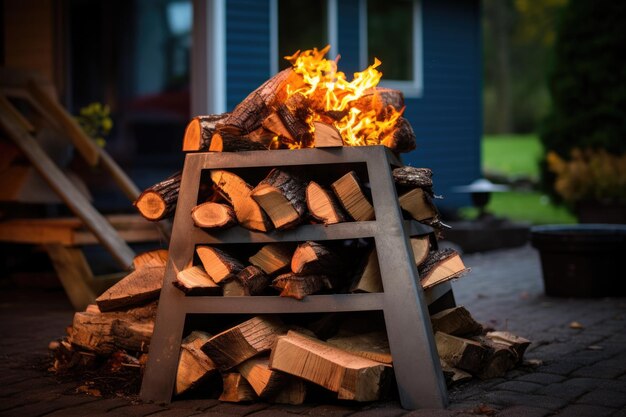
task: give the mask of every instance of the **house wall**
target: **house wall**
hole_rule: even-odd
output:
[[[418,149],[402,157],[407,165],[428,167],[434,170],[435,191],[445,196],[437,206],[451,208],[469,204],[468,196],[454,193],[451,187],[467,184],[480,176],[480,140],[482,132],[480,18],[479,0],[422,0],[423,78],[423,90],[420,97],[406,100],[405,115],[411,123],[417,136]],[[227,110],[231,109],[270,76],[270,1],[226,0],[227,25],[226,29],[227,79]],[[337,0],[338,36],[338,51],[341,55],[340,68],[349,75],[359,69],[359,0]]]

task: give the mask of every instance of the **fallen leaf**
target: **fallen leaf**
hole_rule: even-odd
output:
[[[580,323],[576,321],[572,321],[569,325],[570,328],[573,329],[584,329],[584,326]]]
[[[90,388],[86,385],[82,385],[75,389],[77,393],[82,393],[90,395],[96,397],[102,397],[101,391],[95,388]]]
[[[598,351],[599,350],[603,350],[604,348],[603,346],[597,345],[591,345],[586,348],[589,350],[594,350]]]
[[[479,415],[483,415],[492,416],[494,415],[499,411],[489,406],[484,404],[481,404],[477,406],[472,410],[472,414]]]
[[[525,359],[523,363],[525,366],[536,367],[543,365],[543,361],[539,359]]]

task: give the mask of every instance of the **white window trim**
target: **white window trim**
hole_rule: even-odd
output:
[[[420,98],[423,94],[423,41],[422,34],[423,30],[422,19],[422,9],[420,0],[413,0],[413,31],[412,35],[413,45],[413,79],[410,81],[388,80],[383,77],[379,85],[383,87],[401,90],[406,98]],[[360,0],[359,8],[360,12],[359,18],[360,48],[359,54],[360,58],[360,65],[363,70],[372,63],[368,62],[367,16],[367,0]]]
[[[270,14],[269,22],[270,28],[270,77],[278,72],[279,64],[279,60],[283,57],[279,57],[278,48],[278,0],[269,0]],[[331,48],[328,55],[333,59],[336,55],[338,50],[338,23],[337,0],[326,0],[327,4],[327,38]],[[326,45],[318,45],[319,49]]]

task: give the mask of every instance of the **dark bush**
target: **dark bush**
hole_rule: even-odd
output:
[[[563,12],[555,46],[555,59],[549,82],[549,87],[553,107],[543,126],[541,138],[545,149],[554,151],[563,158],[569,158],[571,148],[587,149],[604,149],[610,153],[619,154],[626,152],[626,29],[626,2],[606,0],[571,0]],[[544,183],[548,191],[552,190],[552,177],[543,166],[542,170]]]

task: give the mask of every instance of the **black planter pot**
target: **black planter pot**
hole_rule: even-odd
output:
[[[540,252],[545,291],[546,295],[564,297],[585,297],[626,296],[625,283],[623,282],[624,270],[620,268],[622,257],[626,257],[626,225],[598,224],[582,224],[580,225],[561,225],[539,226],[531,227],[531,243]]]

